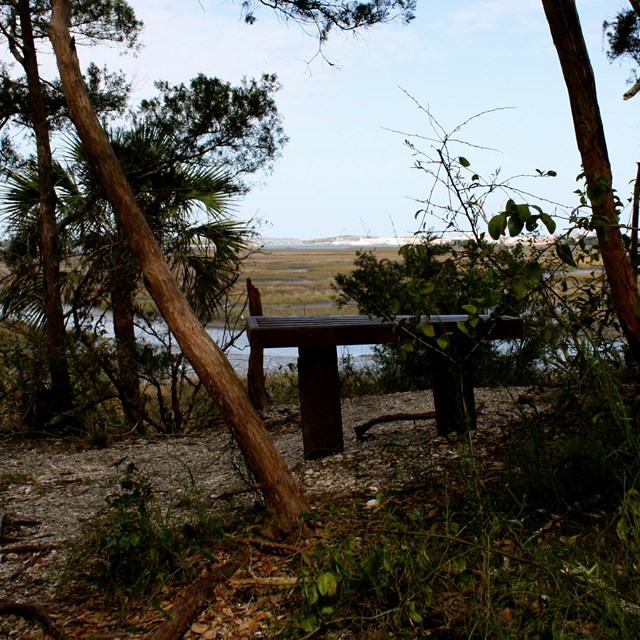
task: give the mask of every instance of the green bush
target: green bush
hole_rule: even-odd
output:
[[[186,504],[162,507],[158,501],[149,480],[133,463],[128,463],[119,481],[117,489],[107,500],[107,507],[83,527],[81,538],[70,546],[66,573],[92,584],[102,592],[118,596],[140,597],[152,592],[166,579],[177,574],[191,575],[193,560],[189,555],[221,537],[222,529],[218,518],[212,516],[199,500],[187,500]]]
[[[108,431],[109,435],[117,434],[124,425],[121,410],[110,381],[100,363],[104,348],[97,341],[92,349],[78,342],[69,333],[67,345],[73,391],[76,401],[73,412],[67,415],[55,415],[51,409],[51,393],[44,341],[40,330],[21,324],[7,325],[0,335],[0,422],[3,430],[17,434],[27,434],[31,436],[70,435],[91,438]]]
[[[356,303],[361,313],[391,318],[407,316],[403,323],[408,338],[396,344],[376,347],[377,372],[382,388],[388,391],[423,389],[431,384],[431,372],[428,362],[429,350],[435,347],[425,340],[419,326],[420,318],[433,314],[462,314],[493,313],[503,315],[520,315],[527,319],[528,332],[523,340],[505,345],[497,345],[487,341],[477,343],[465,366],[470,369],[477,385],[488,386],[498,383],[531,384],[540,378],[540,362],[547,346],[543,337],[546,327],[533,300],[517,298],[507,285],[511,280],[529,268],[530,260],[521,246],[482,248],[470,241],[462,245],[445,244],[426,238],[424,242],[402,247],[399,260],[377,259],[374,251],[361,251],[357,253],[354,270],[348,274],[338,274],[335,278],[336,303],[340,306]]]

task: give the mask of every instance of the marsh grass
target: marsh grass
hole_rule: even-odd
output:
[[[335,294],[332,288],[333,279],[338,272],[347,273],[353,269],[358,247],[347,248],[326,249],[308,248],[266,249],[252,254],[244,261],[242,274],[237,285],[237,293],[241,295],[248,277],[260,291],[265,315],[345,315],[358,313],[356,305],[348,305],[339,309],[333,302]],[[374,249],[377,257],[394,260],[399,258],[397,248],[382,247]]]

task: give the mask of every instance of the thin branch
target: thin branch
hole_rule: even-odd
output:
[[[412,413],[405,413],[387,414],[377,417],[355,427],[354,430],[358,440],[362,440],[366,432],[374,426],[379,424],[400,421],[411,421],[432,419],[436,418],[436,411],[428,411],[430,412]]]
[[[639,78],[628,91],[623,94],[623,100],[628,100],[635,96],[640,90],[640,78]]]

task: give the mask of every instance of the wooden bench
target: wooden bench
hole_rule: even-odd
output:
[[[298,373],[304,452],[305,459],[317,458],[344,450],[338,369],[337,345],[378,344],[394,343],[410,336],[402,324],[409,317],[397,318],[394,323],[378,317],[361,316],[248,316],[247,333],[251,348],[273,348],[298,347]],[[430,365],[435,374],[433,378],[433,391],[438,433],[442,434],[474,428],[476,419],[472,380],[464,364],[465,358],[479,339],[505,340],[523,337],[523,319],[508,316],[498,317],[481,316],[474,329],[475,337],[472,341],[460,327],[470,319],[467,315],[429,316],[423,320],[434,328],[434,336],[428,340],[433,347],[430,351]],[[437,337],[448,334],[450,345],[445,353],[436,346]]]

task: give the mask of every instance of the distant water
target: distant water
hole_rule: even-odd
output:
[[[264,369],[268,372],[274,372],[288,368],[297,364],[298,353],[296,347],[290,348],[264,349]],[[227,357],[239,375],[245,375],[247,371],[250,348],[247,338],[246,333],[242,333],[235,341],[233,346],[226,351]],[[355,367],[363,366],[371,361],[374,348],[370,345],[352,345],[348,346],[338,347],[338,361],[345,357],[350,357]],[[95,323],[101,322],[105,337],[113,338],[113,332],[112,317],[110,311],[95,310],[93,317]],[[211,324],[206,327],[207,331],[218,345],[222,345],[229,340],[229,335],[220,324]],[[137,337],[153,344],[158,344],[157,340],[141,329],[137,328]]]
[[[264,371],[269,372],[275,372],[289,368],[296,365],[298,355],[296,347],[288,348],[264,349]],[[337,350],[339,363],[344,357],[349,357],[352,361],[354,366],[358,368],[370,363],[373,355],[373,345],[350,345],[348,346],[338,346]],[[246,375],[250,350],[246,334],[242,334],[235,345],[227,351],[227,356],[236,371],[241,375]],[[222,330],[207,326],[207,331],[214,339],[218,341],[224,338]]]
[[[399,249],[401,245],[366,244],[360,244],[356,245],[350,244],[314,244],[294,243],[292,244],[269,244],[263,245],[264,250],[285,249],[308,250],[321,250],[344,249],[349,249],[356,250],[363,249],[384,248]]]

